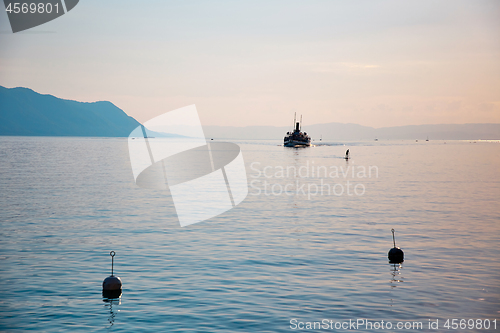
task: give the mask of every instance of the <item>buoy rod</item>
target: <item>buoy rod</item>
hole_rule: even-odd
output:
[[[110,255],[112,258],[112,265],[111,276],[113,276],[114,263],[114,259],[115,253],[116,252],[112,251],[111,250]]]
[[[395,239],[395,233],[394,235],[395,231],[394,229],[391,229],[393,237],[394,248],[396,248]]]

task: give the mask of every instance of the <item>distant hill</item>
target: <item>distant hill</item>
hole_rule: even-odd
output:
[[[50,95],[43,95],[27,88],[7,88],[0,86],[0,135],[27,136],[88,136],[111,137],[127,137],[140,123],[110,102],[104,101],[89,103],[60,99]]]
[[[376,139],[385,140],[424,140],[428,137],[431,140],[475,140],[479,139],[500,140],[500,124],[453,124],[419,125],[377,128],[363,126],[355,124],[333,123],[322,124],[309,125],[303,126],[303,131],[307,132],[312,138],[317,141],[322,137],[323,141],[362,140],[372,140]],[[258,126],[238,127],[213,126],[205,126],[204,131],[207,138],[226,139],[272,139],[281,140],[291,128],[287,127]]]
[[[27,136],[87,136],[110,137],[127,137],[140,123],[110,102],[105,101],[89,103],[60,99],[51,95],[43,95],[27,88],[7,88],[0,86],[0,135]],[[375,128],[354,124],[332,123],[323,124],[307,125],[303,128],[316,142],[322,137],[323,141],[362,140],[386,139],[391,140],[405,139],[416,140],[424,140],[428,137],[432,140],[453,140],[500,139],[500,124],[456,124],[422,125]],[[281,141],[284,136],[292,128],[286,127],[262,126],[234,127],[222,126],[204,126],[204,133],[207,138],[226,139],[271,139]],[[152,132],[148,130],[149,136],[162,137],[182,137],[174,134]]]

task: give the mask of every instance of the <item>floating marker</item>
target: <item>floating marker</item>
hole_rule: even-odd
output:
[[[393,237],[393,242],[394,246],[388,253],[389,262],[392,263],[402,263],[404,260],[404,252],[398,247],[396,247],[395,240],[395,234],[394,236],[395,230],[393,229],[391,229]]]
[[[103,289],[102,293],[103,297],[109,299],[118,298],[121,296],[122,292],[122,283],[120,278],[113,275],[114,263],[114,257],[116,253],[112,251],[111,250],[110,255],[112,258],[112,265],[111,276],[107,277],[103,282]]]

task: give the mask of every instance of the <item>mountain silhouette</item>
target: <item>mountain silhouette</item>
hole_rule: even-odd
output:
[[[61,99],[50,95],[44,95],[27,88],[7,88],[0,86],[0,135],[25,136],[82,136],[105,137],[127,137],[140,123],[110,102],[104,101],[89,103]],[[303,128],[317,141],[321,136],[325,140],[369,140],[380,139],[397,140],[401,139],[440,140],[500,139],[500,124],[451,124],[417,125],[376,128],[353,124],[333,123],[307,125]],[[275,139],[281,142],[284,134],[289,131],[290,127],[260,126],[234,127],[229,126],[203,126],[206,137],[221,139]],[[183,137],[176,134],[154,132],[147,130],[149,136],[160,137]]]
[[[140,123],[110,102],[104,101],[89,103],[61,99],[50,95],[44,95],[27,88],[7,88],[0,86],[0,135],[27,136],[86,136],[109,137],[127,137]]]

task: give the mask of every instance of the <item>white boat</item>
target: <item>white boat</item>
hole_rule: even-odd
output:
[[[301,129],[300,123],[296,122],[296,118],[294,115],[294,123],[295,127],[293,131],[291,132],[287,132],[287,134],[284,138],[284,146],[287,147],[307,147],[311,145],[311,139],[307,134],[306,132],[302,132]]]

